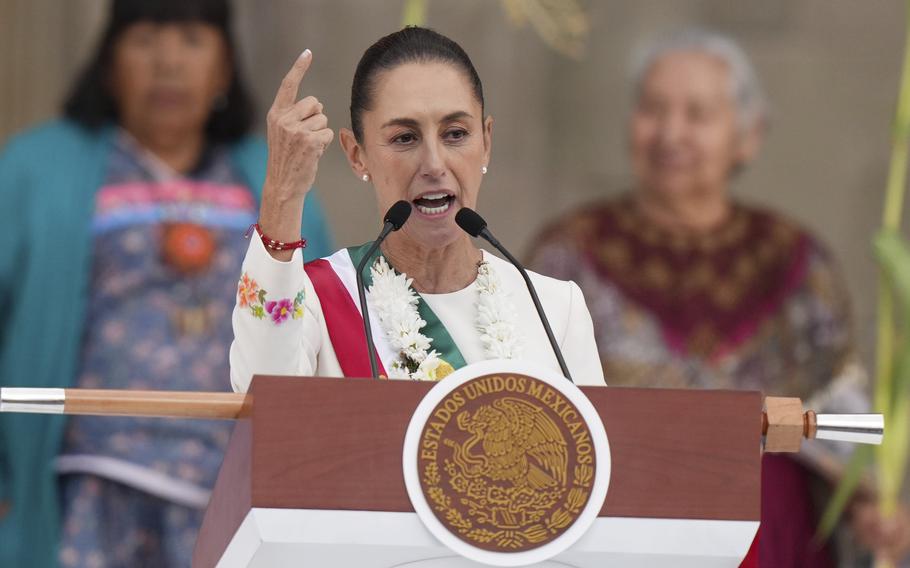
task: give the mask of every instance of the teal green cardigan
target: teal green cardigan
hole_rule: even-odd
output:
[[[94,194],[102,183],[115,129],[110,127],[91,132],[67,121],[54,121],[11,139],[0,156],[0,386],[70,387],[76,375],[89,283],[91,240],[89,229],[94,209]],[[61,445],[65,420],[61,415],[0,414],[0,500],[11,504],[9,511],[0,521],[0,566],[56,567],[60,516],[56,476],[52,465]],[[265,174],[267,150],[262,140],[247,138],[231,147],[233,162],[250,187],[259,195]],[[322,211],[311,193],[304,215],[308,259],[329,255],[331,247]]]

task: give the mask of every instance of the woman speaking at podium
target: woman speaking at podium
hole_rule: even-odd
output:
[[[380,39],[364,53],[354,75],[351,100],[351,129],[340,129],[340,143],[357,178],[373,186],[379,211],[383,212],[402,199],[410,204],[411,213],[401,230],[391,233],[374,255],[365,260],[364,280],[380,377],[435,381],[467,363],[496,358],[516,358],[559,370],[559,364],[518,269],[478,248],[454,220],[460,208],[475,208],[491,155],[493,118],[485,115],[481,80],[467,54],[457,43],[429,29],[409,27]],[[315,180],[319,159],[334,139],[321,103],[312,96],[298,98],[298,89],[314,57],[308,49],[299,56],[281,84],[268,115],[269,158],[260,216],[244,261],[233,318],[235,338],[230,355],[232,383],[236,391],[246,391],[254,374],[368,377],[371,373],[355,273],[371,244],[346,249],[303,266],[301,253],[307,228],[300,225],[304,200]],[[530,274],[571,376],[577,384],[604,385],[589,313],[578,285]]]

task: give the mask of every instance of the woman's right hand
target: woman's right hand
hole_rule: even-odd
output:
[[[300,226],[304,200],[315,180],[319,160],[334,137],[334,132],[327,127],[327,118],[323,112],[323,105],[313,95],[297,100],[299,86],[312,61],[312,53],[307,49],[299,56],[281,83],[267,117],[268,162],[259,222],[263,232],[273,239],[286,242],[297,241],[302,231]],[[274,257],[284,260],[290,259],[290,251],[270,251]]]
[[[299,86],[312,61],[312,53],[307,49],[298,58],[282,81],[272,105],[267,115],[267,138],[269,151],[266,184],[269,189],[283,199],[303,198],[314,183],[319,159],[334,137],[334,132],[327,127],[327,118],[323,112],[323,105],[312,95],[296,101]]]

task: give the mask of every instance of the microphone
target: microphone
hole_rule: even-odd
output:
[[[455,216],[455,220],[459,227],[473,237],[483,238],[499,251],[517,268],[524,280],[554,353],[564,376],[572,382],[571,376],[560,349],[554,336],[550,325],[535,289],[525,269],[521,264],[492,234],[487,228],[487,223],[480,215],[471,209],[466,207],[459,210]]]
[[[391,232],[399,230],[403,226],[410,215],[412,210],[411,204],[404,200],[400,200],[389,208],[384,217],[384,224],[380,233],[357,266],[356,279],[363,322],[366,344],[370,362],[372,377],[378,379],[378,367],[374,344],[373,345],[370,319],[366,299],[366,294],[363,282],[363,271],[367,263],[376,250]]]

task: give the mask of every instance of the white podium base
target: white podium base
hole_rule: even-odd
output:
[[[221,568],[335,568],[478,568],[484,565],[457,556],[433,537],[414,513],[252,508],[217,564]],[[571,549],[546,562],[534,565],[543,568],[608,568],[612,567],[661,568],[737,568],[747,552],[760,523],[752,521],[719,521],[601,517]]]

